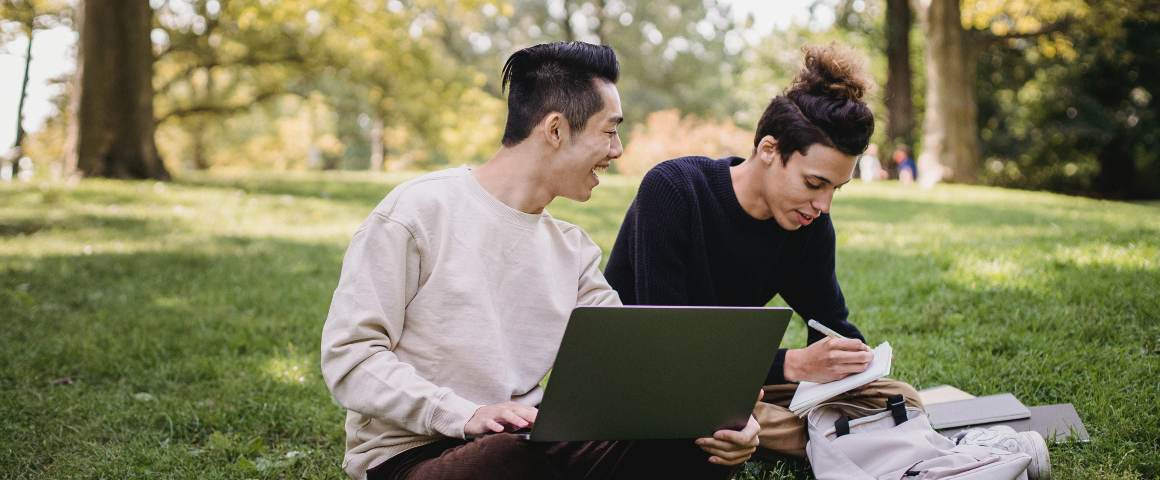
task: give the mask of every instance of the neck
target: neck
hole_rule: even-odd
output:
[[[759,220],[765,220],[773,217],[762,195],[762,186],[766,168],[755,156],[751,156],[740,164],[730,168],[730,174],[733,188],[736,196],[743,210],[752,217]]]
[[[512,147],[503,147],[484,164],[472,171],[473,176],[487,192],[506,205],[522,212],[539,215],[555,197],[547,187],[547,183],[542,176],[543,168],[539,168],[537,164],[543,162],[543,155],[527,145],[522,144]]]

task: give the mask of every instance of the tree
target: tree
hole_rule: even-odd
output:
[[[912,135],[914,124],[912,73],[910,53],[910,34],[912,23],[912,13],[908,0],[886,0],[886,52],[888,67],[885,91],[885,101],[887,109],[886,140],[891,143],[904,143],[910,146],[913,142]]]
[[[77,7],[78,49],[74,91],[70,107],[71,122],[66,150],[66,171],[99,177],[168,179],[169,175],[158,152],[154,137],[153,92],[152,80],[154,56],[150,35],[153,12],[148,2],[140,0],[79,0]]]
[[[36,30],[47,28],[63,23],[66,19],[67,7],[58,1],[48,0],[0,0],[0,17],[18,23],[19,27],[19,33],[27,37],[27,42],[25,47],[23,77],[20,88],[17,111],[15,139],[11,150],[6,156],[11,157],[14,177],[19,168],[19,160],[24,154],[24,142],[26,133],[23,127],[23,113],[32,61],[33,44]],[[7,43],[11,39],[5,38],[3,43]]]
[[[921,154],[917,163],[921,183],[929,185],[945,179],[962,183],[977,183],[981,161],[977,119],[976,74],[979,49],[985,46],[1009,40],[1025,39],[1062,31],[1077,17],[1083,15],[1084,9],[1072,2],[1019,2],[1011,3],[977,0],[971,5],[970,28],[964,26],[964,18],[959,0],[914,0],[926,41],[925,67],[926,89]]]

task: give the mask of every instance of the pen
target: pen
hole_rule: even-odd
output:
[[[832,338],[841,339],[846,339],[848,338],[841,335],[817,321],[813,319],[809,319],[807,323],[809,327],[813,328],[818,331]]]

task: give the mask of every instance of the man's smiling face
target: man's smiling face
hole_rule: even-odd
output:
[[[592,191],[599,183],[599,174],[608,168],[612,160],[621,156],[624,150],[619,137],[618,128],[623,119],[619,95],[615,84],[595,78],[595,87],[601,98],[603,108],[588,119],[583,130],[571,131],[567,128],[563,128],[560,151],[553,162],[550,180],[554,195],[561,196],[578,201],[587,201],[591,196]]]

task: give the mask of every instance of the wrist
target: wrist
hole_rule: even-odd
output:
[[[794,382],[799,382],[801,378],[800,365],[800,355],[803,349],[788,349],[785,354],[783,366],[783,376],[787,381]]]

